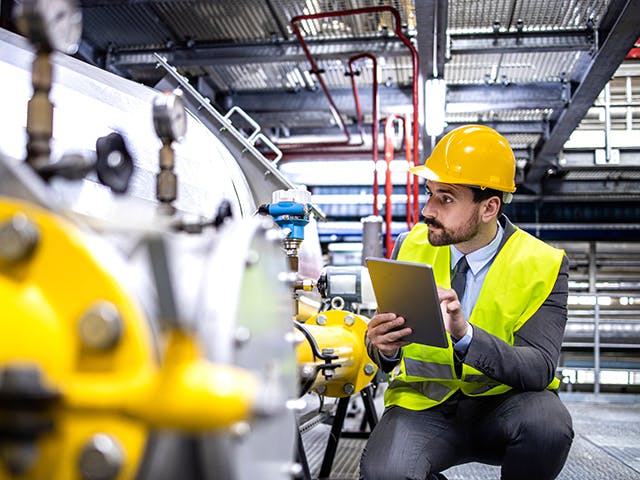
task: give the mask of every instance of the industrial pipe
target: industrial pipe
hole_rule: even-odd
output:
[[[386,118],[384,133],[384,154],[386,163],[385,182],[385,241],[386,257],[390,258],[392,248],[391,233],[392,211],[392,205],[391,201],[393,190],[391,175],[391,163],[394,158],[394,146],[393,141],[394,137],[393,130],[393,125],[395,121],[401,121],[401,118],[393,114]]]
[[[359,94],[355,78],[355,73],[353,70],[353,63],[362,58],[370,58],[373,63],[373,80],[372,91],[373,95],[372,104],[372,145],[373,169],[373,215],[378,216],[378,205],[377,201],[378,193],[378,176],[377,172],[378,152],[378,93],[377,70],[377,60],[375,56],[369,53],[365,53],[354,56],[349,59],[349,68],[356,107],[358,125],[361,133],[361,138],[364,138],[364,130],[361,111]]]
[[[313,73],[315,73],[329,103],[332,112],[348,139],[343,142],[330,142],[306,144],[301,146],[344,146],[350,141],[350,137],[338,110],[321,75],[318,67],[301,33],[297,23],[301,21],[350,15],[356,15],[387,12],[394,17],[394,32],[411,53],[413,70],[412,85],[413,120],[413,163],[418,166],[418,148],[419,144],[418,117],[418,54],[412,43],[403,33],[401,29],[401,20],[399,12],[395,8],[388,6],[380,6],[329,12],[325,12],[296,16],[291,21],[291,25],[298,40],[311,65]],[[414,206],[414,218],[418,218],[418,179],[414,177],[413,181]]]
[[[329,397],[338,398],[350,396],[360,391],[370,383],[377,371],[377,367],[368,356],[363,340],[366,333],[368,320],[364,317],[345,310],[326,310],[309,319],[304,323],[295,322],[296,327],[303,335],[306,340],[298,344],[296,351],[301,382],[301,394],[313,391]]]

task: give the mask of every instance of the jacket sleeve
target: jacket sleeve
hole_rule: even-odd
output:
[[[568,279],[568,259],[564,256],[553,290],[538,310],[515,334],[513,346],[490,334],[477,326],[473,326],[474,332],[469,348],[463,361],[491,378],[518,390],[544,390],[554,377],[560,353],[567,317]]]

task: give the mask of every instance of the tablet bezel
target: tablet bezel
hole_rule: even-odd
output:
[[[430,265],[380,258],[368,257],[366,261],[378,307],[378,313],[393,313],[406,319],[403,327],[412,327],[412,333],[402,338],[403,341],[444,348],[449,345],[432,268]]]

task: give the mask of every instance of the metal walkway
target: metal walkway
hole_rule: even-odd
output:
[[[557,480],[640,480],[640,395],[617,395],[601,394],[596,397],[588,394],[560,394],[572,415],[574,425],[575,437],[566,465]],[[365,440],[348,438],[342,438],[339,443],[330,479],[335,480],[350,480],[358,478],[358,463]],[[318,475],[330,429],[329,425],[321,424],[302,435],[312,476],[315,480]],[[500,477],[499,467],[472,463],[448,469],[444,473],[448,480],[496,480]]]

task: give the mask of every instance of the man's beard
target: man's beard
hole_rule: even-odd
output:
[[[427,225],[439,228],[436,232],[430,228],[428,234],[429,243],[434,246],[442,246],[462,243],[470,240],[476,236],[480,228],[480,222],[477,218],[479,207],[476,206],[465,224],[458,228],[453,230],[445,228],[441,223],[433,219],[425,218],[425,222]]]

